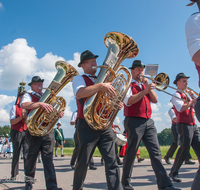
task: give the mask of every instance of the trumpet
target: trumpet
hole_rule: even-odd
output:
[[[159,91],[161,91],[176,98],[181,100],[185,102],[188,102],[188,96],[185,91],[175,88],[171,86],[169,86],[169,76],[165,73],[159,73],[155,78],[146,76],[145,75],[141,75],[141,76],[146,78],[150,80],[154,83],[155,83],[156,87],[155,89]],[[165,91],[166,88],[170,88],[185,94],[186,98],[186,100],[183,99],[172,94],[169,94],[171,93]]]

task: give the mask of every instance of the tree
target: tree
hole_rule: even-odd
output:
[[[173,142],[173,135],[170,128],[166,128],[162,131],[160,132],[162,133],[158,133],[158,140],[160,145],[162,146],[171,145]]]
[[[0,136],[6,136],[4,135],[8,134],[8,136],[10,136],[10,132],[11,128],[9,125],[6,125],[2,127],[0,125]]]
[[[65,142],[64,147],[75,147],[75,143],[73,139],[65,139]]]

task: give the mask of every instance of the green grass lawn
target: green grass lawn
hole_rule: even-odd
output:
[[[140,155],[143,158],[149,158],[149,155],[147,151],[146,147],[139,147]],[[71,156],[73,152],[74,148],[72,147],[64,147],[64,150],[63,151],[65,156]],[[163,159],[166,154],[169,148],[169,146],[160,146],[162,157]],[[94,153],[93,156],[97,157],[101,157],[101,155],[98,149],[99,148],[96,148]],[[192,148],[190,148],[190,153],[192,157],[192,159],[197,159],[197,157]],[[175,151],[173,158],[171,159],[174,159],[176,155],[177,150],[179,149],[177,148],[176,152]],[[58,155],[60,155],[60,148],[58,148]]]

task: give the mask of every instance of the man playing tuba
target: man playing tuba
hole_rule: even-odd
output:
[[[96,71],[97,62],[96,61],[97,55],[95,55],[88,50],[86,50],[81,54],[79,66],[84,70],[84,74],[74,77],[73,82],[73,88],[74,94],[76,98],[78,111],[77,116],[76,127],[79,144],[79,150],[76,167],[75,168],[73,184],[73,190],[81,190],[83,185],[84,180],[86,176],[87,168],[89,162],[97,145],[105,162],[106,173],[107,185],[109,190],[123,190],[120,182],[120,173],[119,168],[117,164],[115,152],[114,139],[114,134],[111,127],[103,131],[97,130],[92,129],[88,124],[84,118],[83,111],[83,106],[86,98],[93,95],[101,90],[107,93],[111,96],[116,96],[115,90],[110,83],[102,83],[94,84],[96,77],[95,75]],[[123,104],[120,104],[121,109]]]
[[[28,146],[29,144],[28,154],[25,169],[26,181],[26,185],[25,189],[27,190],[31,190],[32,188],[32,184],[34,179],[36,166],[37,156],[38,158],[39,151],[41,151],[42,158],[44,169],[44,170],[46,185],[47,190],[62,190],[62,188],[58,188],[57,185],[56,176],[53,161],[54,138],[54,133],[53,129],[50,133],[44,136],[36,137],[38,136],[32,136],[28,130],[27,134]],[[32,87],[31,88],[33,92],[24,94],[24,95],[21,102],[21,107],[29,111],[39,108],[44,108],[48,113],[53,111],[53,109],[51,105],[47,103],[42,102],[38,102],[42,95],[43,83],[44,79],[42,79],[38,76],[34,76],[32,79],[31,83],[27,84]],[[59,117],[63,117],[64,113],[65,112],[61,112]]]

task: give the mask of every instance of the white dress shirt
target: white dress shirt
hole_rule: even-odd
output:
[[[172,121],[173,121],[174,118],[176,118],[176,113],[175,115],[174,109],[170,108],[168,112],[169,115]]]
[[[177,92],[174,93],[173,95],[175,95],[172,97],[171,102],[174,105],[177,111],[180,112],[181,109],[184,103],[185,102],[179,99],[178,98],[181,98],[180,94]],[[175,98],[174,96],[176,96]],[[178,97],[177,99],[176,97]]]
[[[72,114],[70,122],[75,122],[77,117],[77,111],[74,111]]]
[[[86,87],[86,84],[84,78],[83,79],[82,75],[78,75],[74,77],[72,83],[72,85],[75,98],[76,96],[76,95],[79,89],[83,87]],[[97,79],[89,76],[91,75],[84,73],[84,75],[88,76],[94,83],[96,80]]]
[[[13,105],[10,111],[10,121],[12,119],[16,119],[16,107],[17,106]]]

